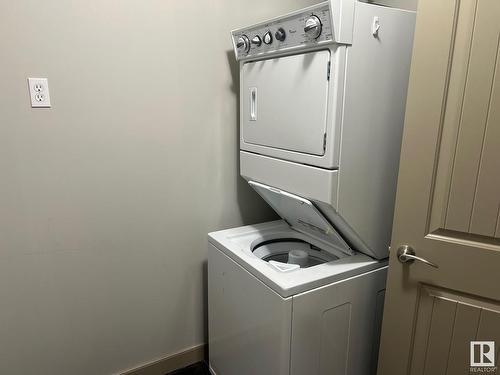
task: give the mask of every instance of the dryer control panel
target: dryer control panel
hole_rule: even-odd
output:
[[[324,2],[317,5],[277,18],[246,28],[239,29],[232,32],[233,44],[237,60],[257,57],[268,54],[309,47],[322,44],[333,42],[333,31],[331,14],[329,2]]]

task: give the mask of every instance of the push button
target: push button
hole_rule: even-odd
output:
[[[263,42],[268,45],[270,45],[272,43],[273,39],[272,35],[270,31],[269,31],[264,35],[263,40]]]
[[[257,46],[257,47],[261,47],[260,46],[262,42],[260,37],[256,35],[253,39],[252,37],[251,43]]]
[[[275,35],[276,39],[279,41],[283,42],[286,38],[286,33],[284,29],[283,28],[279,28],[276,32]]]

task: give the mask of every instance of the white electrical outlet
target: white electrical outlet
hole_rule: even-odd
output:
[[[49,108],[51,107],[49,90],[47,78],[28,78],[29,91],[30,95],[31,103],[31,107],[36,108]]]

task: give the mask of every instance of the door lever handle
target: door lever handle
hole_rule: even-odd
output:
[[[414,261],[418,261],[435,268],[439,268],[439,266],[438,265],[423,258],[419,257],[415,255],[415,250],[411,247],[407,245],[402,245],[404,246],[399,247],[397,253],[398,260],[402,263],[408,263],[410,264],[414,262]]]

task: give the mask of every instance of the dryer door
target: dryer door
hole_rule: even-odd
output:
[[[324,146],[326,130],[328,94],[328,73],[330,58],[330,51],[323,50],[308,53],[246,63],[242,66],[241,77],[241,128],[242,139],[246,143],[314,155],[324,155],[325,150]]]

